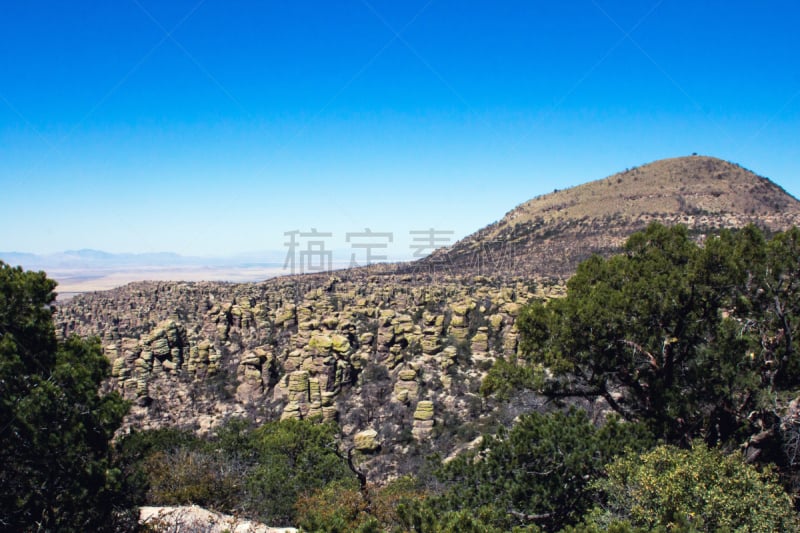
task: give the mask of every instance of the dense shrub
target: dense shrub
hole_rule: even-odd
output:
[[[215,435],[206,439],[179,430],[161,430],[138,432],[125,437],[120,444],[120,454],[132,476],[138,476],[141,491],[146,493],[148,503],[154,505],[172,505],[195,504],[226,513],[241,515],[275,525],[293,525],[296,520],[296,503],[299,497],[336,482],[341,487],[357,488],[355,477],[343,459],[337,454],[336,426],[312,420],[292,420],[268,423],[256,429],[250,429],[245,421],[233,419],[218,429]]]
[[[430,498],[426,504],[438,512],[487,508],[500,510],[503,520],[498,526],[535,524],[552,531],[579,520],[584,512],[592,506],[595,491],[590,481],[601,472],[605,464],[627,449],[644,449],[652,443],[652,438],[641,425],[620,422],[613,418],[599,428],[590,422],[584,411],[574,409],[567,412],[531,413],[522,416],[509,431],[501,430],[496,437],[487,437],[477,451],[461,455],[443,466],[437,475],[444,486],[442,494]]]
[[[800,525],[792,507],[791,499],[777,482],[777,478],[769,472],[760,472],[753,466],[744,463],[740,454],[728,455],[700,444],[688,450],[667,446],[660,446],[645,453],[628,455],[617,459],[607,467],[607,478],[600,478],[595,484],[605,495],[606,501],[602,511],[594,511],[590,522],[604,527],[611,523],[626,522],[634,526],[650,529],[660,527],[668,529],[687,528],[698,531],[797,531]]]

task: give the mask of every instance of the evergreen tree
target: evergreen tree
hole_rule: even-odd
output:
[[[433,517],[448,511],[493,510],[495,517],[503,519],[492,523],[496,527],[508,529],[512,526],[538,526],[547,531],[554,531],[579,520],[584,512],[592,506],[595,490],[591,486],[591,480],[601,473],[605,464],[628,449],[641,450],[653,444],[652,437],[641,425],[621,422],[614,417],[600,427],[593,425],[583,410],[572,409],[567,412],[538,413],[534,412],[523,415],[509,431],[501,430],[497,436],[485,438],[478,451],[460,455],[442,467],[438,476],[444,487],[444,492],[425,503],[435,511]],[[484,519],[491,524],[492,513],[487,512]]]
[[[503,392],[503,387],[523,386],[535,388],[552,397],[604,398],[610,407],[628,420],[647,423],[655,435],[671,443],[685,445],[698,436],[711,444],[749,442],[752,454],[762,454],[762,459],[780,463],[782,442],[781,415],[800,385],[798,350],[800,305],[800,230],[794,229],[767,241],[755,226],[706,238],[702,247],[693,241],[684,226],[669,228],[654,223],[645,230],[630,237],[622,254],[606,259],[596,256],[582,263],[568,283],[567,297],[528,305],[519,318],[522,360],[499,362],[484,384],[484,392]]]
[[[114,468],[110,459],[110,441],[128,408],[127,404],[115,393],[100,397],[97,390],[108,371],[108,363],[97,340],[84,341],[74,336],[61,343],[56,340],[52,320],[55,283],[42,272],[27,272],[0,262],[0,488],[0,529],[19,531],[85,531],[122,530],[135,524],[130,502],[126,499],[121,472]]]

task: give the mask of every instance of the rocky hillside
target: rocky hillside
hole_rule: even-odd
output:
[[[483,375],[497,356],[516,352],[517,334],[514,322],[520,308],[532,297],[546,298],[561,295],[562,287],[524,280],[497,280],[485,277],[425,279],[364,269],[325,275],[286,277],[255,284],[151,282],[135,283],[114,290],[78,296],[60,308],[57,314],[61,334],[99,335],[112,365],[112,379],[107,385],[135,403],[126,425],[141,428],[180,426],[207,432],[232,415],[260,422],[277,419],[319,417],[340,422],[346,442],[372,455],[370,467],[377,475],[404,469],[397,457],[416,456],[435,449],[449,451],[479,435],[481,431],[512,418],[517,412],[501,413],[477,394]]]
[[[461,273],[491,273],[495,275],[567,277],[581,261],[594,253],[606,255],[617,251],[628,235],[643,228],[653,220],[669,225],[683,223],[698,235],[724,228],[734,228],[754,223],[768,230],[784,229],[800,222],[800,202],[770,180],[734,164],[713,157],[691,156],[658,161],[573,188],[537,197],[513,209],[503,219],[480,230],[447,249],[431,255],[423,262]]]
[[[99,335],[113,369],[107,388],[117,390],[135,404],[125,424],[137,427],[183,426],[205,433],[233,415],[261,422],[277,419],[318,417],[339,422],[345,444],[365,452],[365,466],[374,482],[415,468],[426,452],[452,453],[486,431],[507,423],[522,410],[541,406],[536,396],[521,397],[511,404],[494,404],[480,397],[479,388],[483,375],[497,357],[513,355],[517,349],[516,318],[521,307],[532,298],[551,298],[563,294],[561,279],[573,271],[578,261],[591,253],[614,251],[629,233],[654,220],[685,223],[698,233],[754,222],[775,230],[799,221],[800,203],[769,181],[739,167],[712,158],[694,157],[661,161],[582,186],[537,198],[514,209],[503,219],[420,263],[384,265],[325,274],[285,277],[252,284],[157,282],[134,283],[117,289],[78,296],[60,306],[57,315],[59,334]],[[501,254],[493,257],[511,261],[488,264],[486,252]]]

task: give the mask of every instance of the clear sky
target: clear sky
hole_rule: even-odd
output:
[[[290,230],[332,232],[328,248],[346,247],[345,232],[392,232],[398,254],[410,255],[409,231],[436,227],[460,238],[498,219],[515,206],[539,194],[575,185],[661,158],[701,153],[734,161],[776,181],[797,198],[800,187],[800,2],[712,1],[358,0],[0,1],[0,250],[45,253],[85,247],[117,252],[171,251],[183,254],[216,256],[258,250],[282,250]]]

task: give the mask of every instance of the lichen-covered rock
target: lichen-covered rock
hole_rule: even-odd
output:
[[[77,296],[59,312],[60,334],[100,335],[113,372],[108,384],[134,403],[125,425],[150,428],[178,424],[208,431],[231,416],[249,416],[261,423],[277,417],[337,421],[349,440],[371,420],[382,421],[389,433],[411,430],[416,439],[430,438],[435,419],[431,399],[439,410],[455,412],[467,422],[473,416],[459,397],[467,387],[475,387],[487,366],[471,367],[466,360],[456,365],[458,350],[473,348],[473,361],[497,355],[514,355],[518,335],[512,315],[506,312],[507,303],[523,304],[529,296],[526,282],[514,282],[512,290],[505,291],[489,278],[477,283],[471,278],[425,279],[410,275],[362,275],[362,271],[349,271],[334,282],[320,275],[273,279],[261,284],[235,284],[141,282],[106,293]]]
[[[406,404],[410,403],[412,400],[416,400],[419,390],[419,384],[415,381],[398,381],[395,383],[392,395],[394,400],[401,403]]]
[[[294,320],[296,308],[293,304],[285,304],[287,305],[280,309],[275,313],[275,319],[274,324],[277,326],[283,326],[287,325],[287,322],[293,322]]]
[[[241,361],[240,365],[246,366],[261,367],[262,361],[263,361],[262,357],[258,354],[253,352],[249,352],[244,354]]]
[[[503,311],[509,315],[513,317],[517,317],[522,306],[518,303],[514,302],[507,302],[503,307]]]
[[[420,341],[421,349],[424,354],[433,355],[439,352],[441,348],[441,341],[438,333],[435,328],[427,328],[423,331],[423,335]]]
[[[435,424],[434,420],[415,420],[412,429],[412,435],[417,441],[422,441],[429,437]]]
[[[334,391],[321,391],[321,403],[323,407],[327,406],[331,406],[334,404],[334,400],[336,395]]]
[[[488,352],[488,333],[486,327],[481,327],[476,334],[472,337],[471,344],[471,348],[473,352]]]
[[[391,320],[395,317],[397,313],[394,309],[381,309],[379,315],[379,320],[381,325],[386,326],[391,325]]]
[[[466,327],[455,327],[451,326],[449,332],[457,341],[462,341],[466,340],[469,334],[469,329]]]
[[[170,349],[168,341],[166,338],[157,338],[150,342],[150,346],[152,353],[155,357],[164,358],[170,354]]]
[[[457,356],[457,351],[456,347],[452,346],[447,346],[439,355],[439,365],[442,370],[446,370],[450,367],[456,364]]]
[[[401,370],[398,374],[398,378],[403,381],[411,381],[415,379],[417,375],[416,371],[411,368]]]
[[[308,344],[309,348],[315,349],[319,352],[326,352],[332,348],[333,342],[332,338],[326,334],[317,333],[312,336]]]
[[[295,371],[288,375],[288,389],[290,393],[296,393],[305,394],[308,392],[309,382],[309,373],[305,371]]]
[[[362,452],[374,452],[380,448],[380,444],[377,439],[378,433],[373,429],[366,429],[355,434],[353,440],[355,449]]]
[[[504,316],[501,314],[494,314],[489,317],[489,322],[491,326],[494,331],[499,331],[502,327],[504,323]]]
[[[338,409],[334,406],[324,406],[321,408],[323,421],[336,421],[338,418]]]
[[[332,330],[336,329],[339,324],[339,318],[335,316],[327,316],[322,319],[322,323],[328,330]]]
[[[418,402],[413,416],[415,420],[424,421],[431,420],[434,416],[434,405],[432,401],[424,400]]]
[[[302,418],[300,410],[300,406],[299,402],[295,401],[290,401],[285,407],[281,416],[280,420],[294,419],[298,419]]]
[[[475,303],[470,301],[471,302],[464,302],[454,303],[450,305],[450,307],[454,315],[459,316],[464,316],[471,310],[475,308]]]
[[[350,342],[348,338],[344,335],[336,334],[331,337],[332,349],[336,352],[340,354],[345,354],[349,352],[351,348]]]
[[[127,367],[123,359],[116,359],[113,361],[111,373],[112,377],[121,378],[123,374],[127,372]]]

